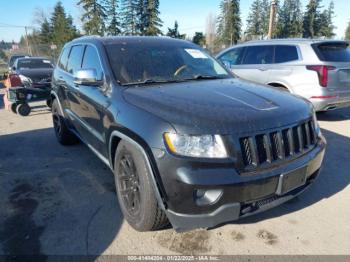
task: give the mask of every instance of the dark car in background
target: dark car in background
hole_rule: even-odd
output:
[[[158,37],[83,37],[66,44],[54,71],[52,85],[52,109],[54,129],[58,141],[64,145],[71,145],[81,140],[113,171],[120,208],[129,224],[139,231],[157,230],[165,226],[169,221],[178,231],[204,227],[211,227],[263,211],[289,200],[302,192],[311,185],[318,175],[324,155],[326,143],[318,125],[312,105],[307,101],[272,87],[262,86],[237,79],[201,48],[187,41]]]
[[[29,57],[30,57],[30,55],[24,54],[17,54],[10,56],[8,63],[9,70],[11,71],[12,68],[15,62],[18,58]]]
[[[52,61],[46,58],[40,57],[24,57],[20,58],[17,58],[11,69],[11,73],[19,76],[23,85],[30,87],[41,87],[41,86],[45,87],[51,83],[51,79],[54,67]]]

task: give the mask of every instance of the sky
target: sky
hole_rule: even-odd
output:
[[[160,0],[160,16],[163,22],[163,31],[166,32],[168,27],[173,27],[175,20],[179,22],[179,30],[181,34],[186,34],[192,37],[196,31],[205,31],[206,18],[211,13],[215,15],[219,15],[219,6],[220,0]],[[1,0],[0,13],[0,40],[11,41],[13,40],[18,41],[24,32],[24,28],[5,27],[7,25],[32,26],[36,26],[33,21],[34,9],[39,8],[50,14],[57,0]],[[350,20],[350,0],[334,0],[335,6],[335,14],[334,23],[337,28],[335,32],[338,38],[344,37],[345,32],[347,25]],[[67,12],[73,16],[76,25],[81,29],[81,23],[80,19],[82,11],[80,6],[75,5],[79,0],[62,0],[64,6]],[[243,32],[246,25],[246,19],[248,15],[250,6],[253,0],[241,0],[241,15],[243,23]],[[328,6],[331,0],[323,0],[323,5]],[[309,0],[302,0],[303,10]]]

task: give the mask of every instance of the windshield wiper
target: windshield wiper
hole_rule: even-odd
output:
[[[161,80],[149,79],[145,79],[145,80],[138,82],[134,82],[121,84],[124,86],[141,85],[151,84],[162,83],[169,83],[180,82],[177,80]]]
[[[187,81],[196,80],[210,80],[223,79],[228,78],[224,76],[212,75],[194,75],[193,78],[183,79]]]

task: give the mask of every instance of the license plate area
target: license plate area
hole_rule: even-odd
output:
[[[339,80],[341,83],[349,83],[350,81],[350,69],[341,69],[343,70],[339,70],[338,74]]]
[[[288,173],[280,175],[278,185],[276,192],[277,195],[283,195],[299,187],[303,186],[306,182],[307,166],[301,168],[299,168]]]

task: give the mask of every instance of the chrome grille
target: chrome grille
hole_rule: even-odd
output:
[[[260,165],[264,165],[295,156],[300,155],[312,148],[317,143],[314,125],[312,120],[309,120],[301,124],[287,128],[273,131],[271,132],[240,138],[240,144],[241,148],[242,160],[244,167],[249,167],[253,168]]]

